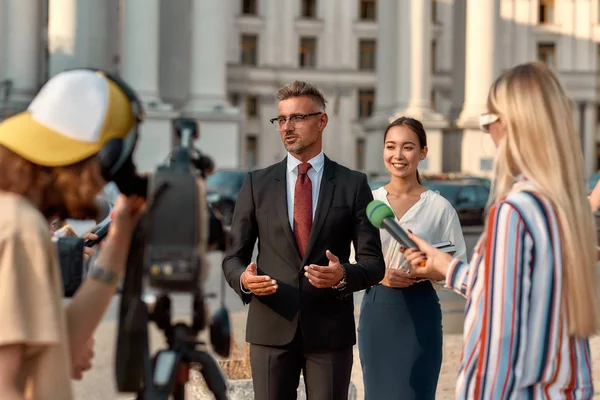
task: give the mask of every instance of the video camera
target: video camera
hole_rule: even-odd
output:
[[[165,166],[160,166],[152,175],[145,177],[138,175],[129,153],[129,159],[116,163],[121,165],[118,171],[113,171],[113,180],[123,195],[136,194],[147,198],[147,210],[134,233],[123,283],[119,315],[115,370],[118,392],[136,392],[139,399],[151,400],[168,399],[172,395],[175,400],[184,398],[185,383],[189,380],[190,363],[198,363],[207,385],[217,399],[227,399],[225,378],[215,360],[207,351],[206,344],[195,339],[207,326],[206,295],[203,284],[209,272],[204,258],[209,248],[225,249],[226,236],[221,223],[207,204],[204,178],[212,168],[212,161],[194,148],[193,141],[198,138],[197,122],[189,119],[175,119],[172,124],[180,144],[171,154]],[[225,358],[229,355],[231,339],[228,314],[222,294],[221,307],[214,315],[210,327],[211,344],[215,352]],[[191,294],[193,311],[191,325],[171,322],[171,302],[169,294],[175,292]],[[165,334],[168,348],[150,357],[148,324],[152,320]],[[144,295],[144,286],[151,288],[156,294]]]

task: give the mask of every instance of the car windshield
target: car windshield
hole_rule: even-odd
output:
[[[230,195],[235,194],[239,191],[246,174],[244,171],[226,171],[222,170],[215,172],[207,178],[206,182],[208,191],[213,191]]]

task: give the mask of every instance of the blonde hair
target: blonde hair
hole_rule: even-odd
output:
[[[499,146],[494,168],[495,177],[488,207],[497,202],[510,191],[515,178],[520,174],[534,180],[541,194],[551,202],[559,222],[562,242],[563,288],[562,308],[565,313],[569,334],[574,336],[588,337],[597,332],[599,317],[599,304],[596,283],[596,234],[593,218],[584,183],[584,166],[580,140],[573,124],[570,101],[555,74],[544,64],[537,62],[516,66],[500,76],[492,86],[488,98],[488,110],[499,115],[505,127],[505,135]]]

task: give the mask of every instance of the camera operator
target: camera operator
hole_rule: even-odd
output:
[[[0,123],[0,278],[0,398],[4,400],[22,399],[41,400],[72,400],[71,379],[71,366],[88,357],[90,339],[114,295],[117,284],[125,268],[132,234],[145,207],[145,200],[136,196],[120,196],[115,204],[113,218],[108,235],[90,273],[69,304],[63,309],[63,295],[57,250],[51,239],[49,222],[56,218],[95,219],[97,211],[95,197],[105,184],[96,155],[110,139],[126,137],[137,123],[129,98],[119,85],[101,73],[88,70],[76,70],[58,74],[48,81],[26,111]]]

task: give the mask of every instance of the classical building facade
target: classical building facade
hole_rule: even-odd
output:
[[[328,100],[329,125],[325,133],[324,147],[327,154],[347,166],[371,173],[383,172],[381,157],[383,132],[390,118],[405,115],[421,118],[428,132],[429,158],[420,166],[427,172],[460,171],[473,174],[490,174],[495,150],[488,136],[478,131],[477,116],[484,110],[487,90],[501,71],[519,63],[539,59],[555,68],[572,99],[574,121],[581,136],[588,174],[598,169],[598,137],[600,93],[600,0],[137,0],[0,0],[0,79],[9,95],[0,98],[0,118],[22,108],[47,78],[64,69],[83,65],[104,68],[121,75],[139,91],[149,110],[149,120],[144,124],[137,160],[146,170],[163,160],[173,142],[169,120],[180,115],[199,119],[202,134],[197,146],[214,157],[220,167],[247,168],[263,167],[279,160],[285,155],[277,130],[268,122],[277,112],[274,94],[278,87],[294,79],[309,80],[322,88]]]

